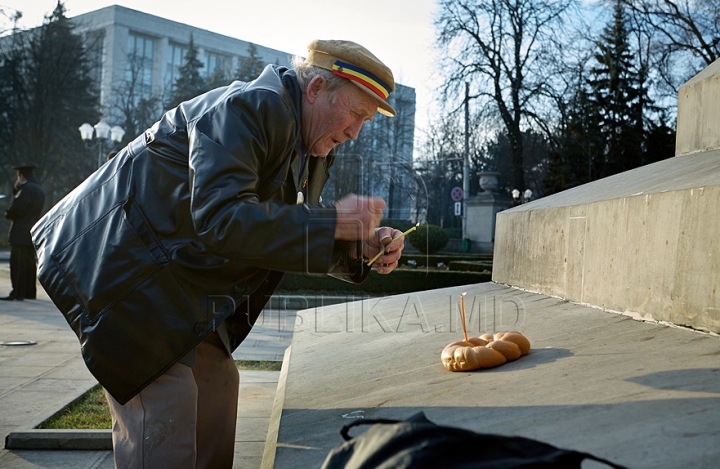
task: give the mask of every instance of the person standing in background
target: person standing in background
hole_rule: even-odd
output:
[[[30,164],[14,166],[17,177],[14,187],[14,197],[10,206],[5,213],[5,217],[11,221],[11,227],[9,233],[9,242],[11,246],[11,256],[10,261],[12,289],[8,296],[0,297],[0,300],[11,301],[19,301],[36,298],[36,263],[35,252],[30,233],[31,228],[40,218],[45,199],[44,191],[34,176],[35,165]]]

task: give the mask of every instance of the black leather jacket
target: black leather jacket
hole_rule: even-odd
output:
[[[334,241],[336,209],[318,207],[318,199],[335,156],[308,159],[304,205],[296,205],[298,176],[290,165],[301,153],[301,93],[293,71],[269,65],[253,83],[235,82],[179,105],[92,175],[54,207],[33,227],[33,240],[39,259],[38,278],[80,339],[84,360],[95,377],[122,404],[169,368],[224,321],[233,349],[245,338],[284,272],[328,274],[350,281],[360,282],[368,274],[362,263],[349,261],[347,254],[354,244]]]

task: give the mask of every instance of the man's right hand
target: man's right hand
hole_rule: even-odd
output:
[[[335,239],[346,240],[350,241],[357,240],[364,240],[372,238],[383,217],[382,211],[386,208],[386,203],[382,198],[376,197],[364,197],[351,194],[344,197],[335,203],[337,215],[335,235]]]

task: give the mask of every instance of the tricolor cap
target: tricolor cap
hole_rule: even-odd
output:
[[[378,101],[378,112],[390,117],[396,116],[396,111],[386,102],[389,96],[395,89],[394,79],[391,70],[363,46],[350,41],[332,40],[314,40],[308,47],[308,55],[305,62],[331,71],[335,74],[347,79]]]

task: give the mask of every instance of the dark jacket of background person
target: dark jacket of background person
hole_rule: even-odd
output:
[[[9,233],[9,243],[17,245],[32,246],[31,231],[32,226],[38,221],[41,215],[45,199],[45,195],[43,190],[35,178],[28,178],[26,182],[20,186],[4,216],[11,221],[11,225]]]
[[[290,167],[301,155],[300,89],[294,72],[282,67],[268,66],[255,82],[237,82],[199,96],[166,113],[154,126],[120,152],[47,213],[32,232],[38,256],[40,281],[80,339],[84,361],[97,380],[121,403],[125,403],[224,322],[234,350],[246,336],[284,272],[330,274],[349,281],[360,281],[368,274],[361,261],[350,261],[346,253],[355,243],[335,242],[335,209],[316,206],[335,157],[308,158],[305,170],[309,175],[303,205],[296,205],[298,174]]]

